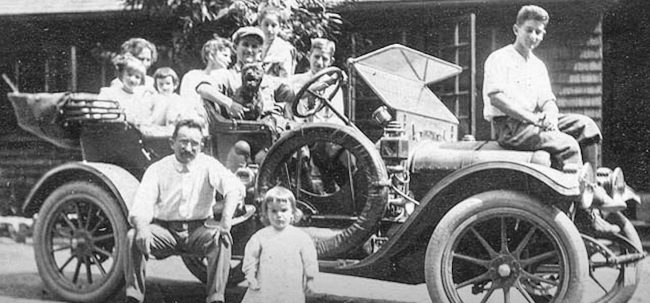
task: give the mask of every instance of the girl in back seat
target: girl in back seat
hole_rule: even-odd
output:
[[[152,94],[145,88],[144,83],[146,69],[144,65],[141,61],[129,54],[116,56],[113,61],[116,67],[118,73],[118,77],[124,85],[116,86],[104,87],[100,89],[99,99],[117,101],[124,112],[126,121],[135,124],[151,124],[152,120],[152,107],[151,98],[147,98]]]

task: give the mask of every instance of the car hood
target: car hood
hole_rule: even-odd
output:
[[[399,44],[394,44],[364,55],[355,59],[351,59],[350,63],[353,67],[370,87],[383,101],[388,106],[395,109],[447,122],[458,123],[457,118],[429,88],[428,85],[450,78],[462,72],[462,68],[456,65]]]

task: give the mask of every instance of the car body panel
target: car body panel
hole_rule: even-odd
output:
[[[36,184],[29,193],[23,206],[23,212],[27,215],[32,215],[38,212],[40,206],[52,190],[65,183],[77,180],[90,181],[108,189],[120,203],[125,215],[128,214],[128,210],[132,204],[138,187],[140,183],[133,175],[124,169],[116,165],[104,163],[80,161],[67,163],[56,167],[45,174]]]

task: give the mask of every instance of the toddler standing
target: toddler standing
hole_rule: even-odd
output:
[[[268,226],[255,233],[246,245],[243,264],[243,268],[249,287],[241,303],[252,303],[256,302],[273,303],[287,302],[296,303],[305,302],[305,292],[309,293],[313,292],[315,275],[318,271],[317,253],[313,242],[309,235],[292,225],[300,219],[301,213],[296,207],[296,201],[291,191],[283,187],[278,186],[271,189],[266,193],[262,206],[263,219]]]

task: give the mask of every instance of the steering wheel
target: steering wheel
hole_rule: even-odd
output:
[[[341,87],[344,76],[343,71],[336,67],[328,67],[315,74],[315,75],[304,84],[295,96],[292,102],[292,109],[293,115],[300,118],[304,118],[313,115],[323,109],[326,104],[331,107],[329,103]],[[308,93],[318,101],[315,107],[306,111],[305,113],[298,113],[298,106],[305,93]],[[330,92],[326,97],[316,92],[328,88],[333,85],[335,85],[335,89]],[[329,78],[315,88],[310,87],[314,84],[326,75]]]

